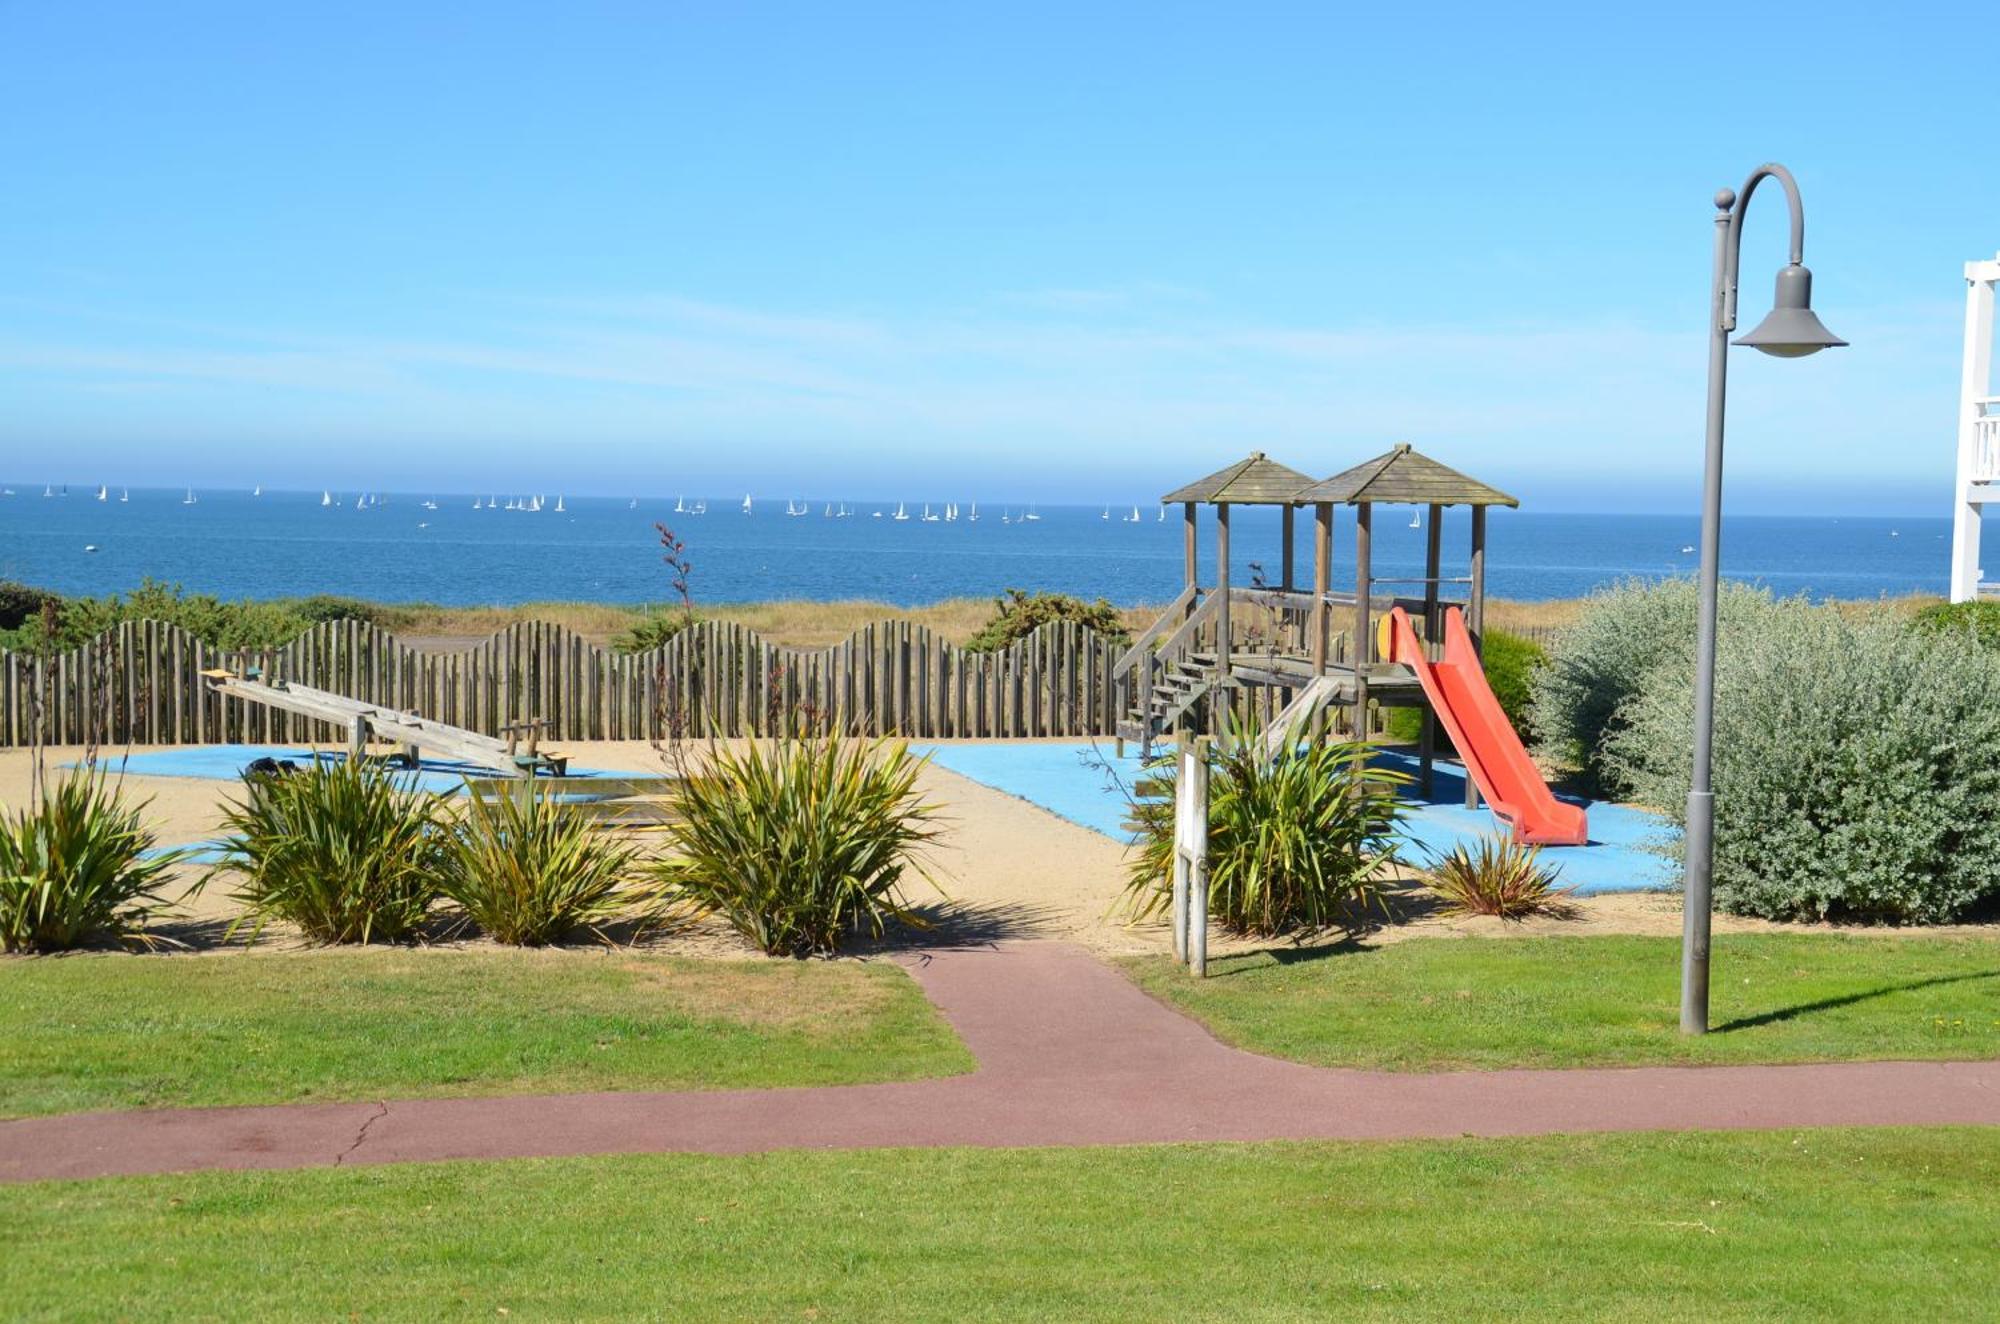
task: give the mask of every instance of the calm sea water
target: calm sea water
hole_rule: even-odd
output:
[[[92,488],[52,497],[17,483],[14,497],[0,497],[0,576],[78,594],[128,590],[147,575],[227,597],[265,598],[318,592],[457,605],[559,599],[659,601],[671,593],[652,526],[667,521],[687,544],[697,601],[868,598],[908,605],[1023,586],[1129,601],[1166,599],[1180,588],[1182,531],[1177,507],[1162,522],[1151,505],[1131,524],[1129,509],[1042,506],[1039,521],[1023,522],[1020,507],[982,506],[977,520],[895,522],[892,507],[850,501],[851,518],[827,518],[822,497],[805,517],[786,517],[784,500],[760,500],[747,518],[736,499],[710,496],[706,515],[675,514],[673,499],[574,498],[537,512],[473,509],[473,495],[383,494],[379,505],[356,510],[354,493],[323,507],[320,493],[219,491],[139,490],[99,503]],[[1848,599],[1945,590],[1947,519],[1734,517],[1725,524],[1726,572],[1789,593]],[[1698,526],[1695,517],[1561,514],[1495,510],[1489,521],[1488,581],[1492,594],[1519,599],[1570,597],[1620,577],[1689,573]],[[1279,577],[1279,519],[1274,509],[1245,508],[1233,520],[1234,575],[1247,583],[1259,563],[1273,582]],[[1410,510],[1384,507],[1376,515],[1377,574],[1421,575],[1424,531],[1409,527]],[[1469,519],[1460,511],[1447,513],[1446,574],[1463,574]],[[1335,583],[1353,574],[1353,516],[1342,510],[1336,528]],[[1299,577],[1310,578],[1310,516],[1297,523]],[[1202,558],[1206,576],[1213,550],[1213,512],[1202,511]]]

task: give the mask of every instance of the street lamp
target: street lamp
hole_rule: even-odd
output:
[[[1735,328],[1743,217],[1755,188],[1766,178],[1776,178],[1785,191],[1790,213],[1790,261],[1777,275],[1773,310],[1758,326],[1734,342],[1781,358],[1796,358],[1848,343],[1834,336],[1810,309],[1811,273],[1802,263],[1804,218],[1797,182],[1784,166],[1769,162],[1752,172],[1739,195],[1725,188],[1715,195],[1715,243],[1711,307],[1704,492],[1700,566],[1693,769],[1687,809],[1681,1023],[1683,1034],[1705,1034],[1708,1028],[1714,813],[1711,767],[1723,449],[1728,335]]]

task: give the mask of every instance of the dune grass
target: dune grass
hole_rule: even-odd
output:
[[[0,1117],[140,1107],[179,1107],[584,1090],[684,1089],[836,1084],[945,1075],[971,1069],[970,1056],[902,969],[886,964],[698,960],[616,950],[375,949],[173,956],[108,954],[8,961],[0,974]]]
[[[1209,960],[1210,978],[1193,981],[1162,957],[1124,963],[1142,987],[1212,1027],[1221,1038],[1254,1051],[1314,1064],[1398,1070],[1891,1059],[1962,1059],[2000,1056],[2000,939],[1796,934],[1718,935],[1713,947],[1712,1034],[1694,1039],[1678,1035],[1679,940],[1621,936],[1416,939],[1370,947],[1272,951]]]
[[[0,1250],[9,1266],[8,1312],[13,1319],[361,1319],[1248,1320],[1364,1319],[1769,1320],[1985,1317],[2000,1290],[2000,1148],[1987,1130],[1927,1129],[1061,1150],[798,1152],[743,1157],[653,1156],[203,1174],[0,1187]]]

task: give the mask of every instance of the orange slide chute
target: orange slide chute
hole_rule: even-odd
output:
[[[1588,841],[1586,813],[1581,807],[1557,800],[1545,783],[1491,689],[1458,608],[1445,611],[1443,660],[1430,662],[1406,612],[1400,607],[1390,610],[1386,660],[1411,667],[1416,674],[1433,709],[1477,787],[1496,816],[1510,827],[1515,842],[1539,845],[1582,845]]]

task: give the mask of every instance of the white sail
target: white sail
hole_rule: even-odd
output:
[[[1408,527],[1413,529],[1422,527],[1422,513],[1419,509],[1418,511],[1413,512],[1412,518]]]
[[[750,515],[752,512],[752,498],[750,494],[746,493],[742,503],[741,510],[744,515]]]
[[[322,497],[320,504],[323,507],[334,505],[330,490],[323,490]]]
[[[253,488],[253,497],[262,497],[262,488],[260,483]]]
[[[121,488],[121,495],[119,499],[121,503],[129,502],[129,488]],[[11,495],[11,488],[8,493]]]
[[[104,502],[108,500],[108,488],[101,484],[96,497],[99,502]]]
[[[564,503],[563,496],[559,494],[555,507],[555,513],[566,513]]]

